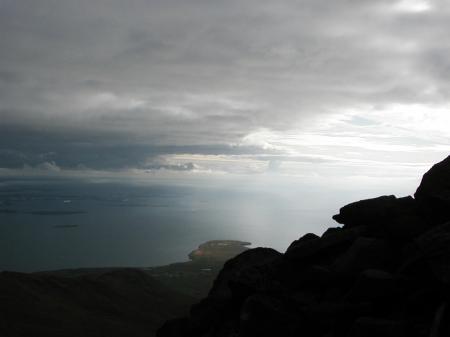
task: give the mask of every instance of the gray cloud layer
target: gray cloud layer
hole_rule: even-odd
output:
[[[408,7],[405,2],[352,0],[256,1],[154,0],[94,0],[64,1],[0,0],[0,167],[15,167],[53,162],[62,167],[86,166],[96,168],[144,167],[148,157],[180,153],[205,154],[259,154],[255,148],[234,146],[248,134],[262,128],[281,131],[300,125],[310,118],[342,110],[396,104],[442,104],[449,100],[450,50],[450,4],[443,0],[430,1],[410,0]],[[185,166],[170,165],[177,170]],[[362,118],[355,122],[366,123]]]

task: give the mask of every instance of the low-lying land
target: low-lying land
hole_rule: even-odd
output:
[[[156,330],[164,321],[187,313],[190,306],[206,295],[214,280],[226,260],[235,256],[246,249],[247,243],[236,241],[212,241],[201,245],[194,252],[204,252],[204,254],[191,253],[191,261],[150,268],[87,268],[31,273],[0,272],[0,336],[4,337],[27,336],[63,337],[118,336],[153,336]]]

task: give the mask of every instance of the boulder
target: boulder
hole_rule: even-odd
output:
[[[189,319],[185,317],[181,318],[178,318],[171,320],[165,322],[162,327],[158,329],[156,333],[156,337],[169,337],[188,336],[189,332]]]
[[[190,336],[201,336],[213,330],[216,330],[220,326],[222,321],[226,320],[227,315],[230,311],[231,307],[229,302],[220,298],[207,297],[191,307],[189,319],[188,334]]]
[[[368,269],[362,272],[354,285],[346,296],[346,300],[352,302],[365,302],[369,301],[384,302],[387,300],[394,301],[401,293],[401,288],[397,279],[391,274],[382,270]]]
[[[377,232],[381,234],[377,237],[380,237],[386,238],[394,240],[402,240],[407,241],[412,239],[431,228],[429,225],[423,218],[415,214],[403,214],[401,215],[395,216],[390,219],[383,222],[378,226],[374,226],[371,228],[374,233]]]
[[[332,269],[341,273],[351,272],[356,273],[360,272],[366,269],[372,269],[391,270],[395,262],[395,251],[387,241],[380,239],[364,237],[359,237],[345,253],[338,257],[332,265]]]
[[[321,237],[313,238],[306,240],[299,240],[290,245],[285,254],[286,258],[291,260],[311,263],[315,263],[324,258],[327,260],[334,257],[334,254],[341,252],[350,246],[353,241],[365,233],[367,229],[366,225],[353,228],[348,228],[333,232]]]
[[[333,216],[333,219],[339,223],[343,224],[347,227],[352,227],[357,226],[374,224],[384,220],[389,216],[389,210],[394,204],[397,199],[393,194],[388,196],[383,196],[375,198],[362,200],[349,204],[341,208],[339,214]]]
[[[362,315],[371,315],[373,311],[371,303],[350,303],[343,301],[320,301],[322,302],[309,306],[304,312],[308,322],[314,326],[321,336],[327,332],[332,331],[334,336],[346,336],[352,325],[355,320]],[[309,334],[304,334],[305,336],[309,336]]]
[[[383,319],[379,318],[371,317],[359,317],[354,323],[350,332],[349,337],[381,337],[379,336],[387,337],[400,337],[405,336],[406,330],[405,323],[401,321]]]
[[[428,225],[419,214],[417,205],[415,200],[411,196],[399,198],[392,196],[383,196],[377,198],[364,200],[353,203],[343,207],[337,215],[333,216],[333,219],[340,223],[344,224],[344,228],[366,225],[370,228],[368,230],[370,236],[393,239],[408,240],[429,229]]]
[[[446,317],[447,305],[446,303],[442,303],[437,309],[435,313],[430,331],[430,337],[433,337],[448,336],[449,331],[448,328],[449,326],[448,321],[448,317]]]
[[[210,291],[208,297],[226,299],[231,299],[232,294],[229,285],[229,281],[233,279],[239,279],[242,273],[245,269],[265,264],[281,256],[282,254],[271,248],[256,248],[245,251],[234,258],[226,262],[216,279],[211,290]]]
[[[428,262],[436,277],[445,284],[450,285],[450,221],[439,226],[433,228],[415,239],[415,241],[424,257]]]
[[[305,329],[307,323],[300,317],[298,313],[293,312],[290,307],[279,298],[262,294],[255,294],[246,299],[242,306],[240,313],[240,326],[239,337],[252,337],[293,336],[297,336],[301,333],[303,334],[308,333],[309,329]]]
[[[313,233],[308,233],[299,238],[299,239],[292,242],[288,249],[291,247],[294,247],[300,245],[305,242],[311,241],[319,238],[319,236]]]
[[[435,223],[441,223],[450,219],[450,155],[446,159],[436,164],[424,175],[418,188],[414,195],[416,200],[418,201],[422,209],[430,220]]]
[[[330,234],[338,232],[338,231],[342,230],[342,227],[330,227],[320,236],[323,237],[324,237]]]
[[[303,269],[299,274],[297,278],[298,286],[301,288],[306,289],[315,288],[320,287],[318,288],[329,286],[336,283],[337,275],[328,268],[324,266],[316,265],[312,265]]]
[[[260,292],[281,294],[284,290],[285,282],[286,278],[289,278],[289,275],[286,275],[286,267],[282,259],[275,259],[267,264],[252,266],[244,269],[239,273],[232,275],[229,280],[228,284],[232,294],[233,301],[238,302],[243,300],[252,294]]]

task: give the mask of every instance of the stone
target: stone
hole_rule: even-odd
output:
[[[333,257],[333,255],[349,247],[355,239],[364,234],[367,229],[364,225],[359,227],[343,229],[326,235],[320,238],[319,237],[308,240],[297,242],[295,245],[291,244],[284,255],[288,259],[298,261],[306,261],[310,263],[315,263],[317,259],[324,257]]]
[[[415,241],[423,255],[428,262],[436,277],[442,282],[448,285],[450,284],[450,221],[439,226],[433,228],[415,239]]]
[[[324,237],[330,234],[332,234],[340,231],[341,229],[342,231],[342,227],[331,227],[326,230],[325,231],[321,236],[322,237]]]
[[[397,298],[401,292],[401,287],[399,287],[398,280],[391,274],[382,270],[368,269],[362,272],[353,286],[345,298],[347,301],[354,302],[358,302],[377,301],[377,302],[389,300],[391,301]]]
[[[430,331],[429,337],[433,337],[448,336],[448,324],[446,321],[446,317],[447,305],[446,303],[442,303],[437,309],[435,313],[434,317]],[[444,332],[444,330],[447,330],[447,331]]]
[[[156,337],[170,337],[187,336],[189,333],[189,320],[186,316],[182,318],[178,318],[171,320],[165,322],[162,327],[160,327],[156,333]]]
[[[251,337],[296,336],[301,332],[306,332],[302,320],[297,313],[290,311],[289,307],[279,298],[262,294],[255,294],[246,299],[242,306],[240,313],[240,337]]]
[[[395,252],[386,240],[364,237],[359,237],[346,252],[336,259],[332,266],[332,270],[342,273],[351,272],[355,273],[363,271],[365,269],[374,269],[391,270],[395,260]]]
[[[238,302],[243,300],[250,295],[258,292],[271,293],[282,293],[284,289],[284,285],[282,281],[285,273],[284,270],[284,266],[280,265],[284,262],[280,259],[276,259],[269,263],[252,266],[244,269],[239,273],[234,275],[230,278],[228,283],[232,293],[233,302]]]
[[[400,337],[405,336],[406,331],[404,322],[400,321],[384,319],[372,317],[359,317],[354,323],[349,334],[350,337],[381,337],[379,336],[388,337]]]
[[[424,221],[424,219],[417,215],[413,214],[409,214],[407,215],[402,215],[394,217],[378,226],[382,232],[381,237],[397,240],[410,240],[414,238],[422,233],[426,231],[430,228],[429,224]]]
[[[371,315],[373,311],[372,305],[369,303],[351,303],[340,301],[323,301],[318,304],[312,305],[305,310],[304,314],[309,322],[318,330],[320,336],[331,330],[337,336],[346,336],[355,319],[363,315]],[[305,336],[309,336],[307,333]]]
[[[287,250],[291,250],[296,248],[294,247],[300,246],[304,243],[306,242],[313,241],[320,238],[315,234],[311,233],[307,233],[297,240],[293,241],[290,245]]]
[[[450,220],[450,155],[447,158],[433,166],[429,171],[425,173],[419,186],[414,195],[415,199],[417,200],[428,217],[428,219],[434,223],[441,223]]]
[[[218,325],[220,325],[221,321],[226,317],[226,313],[230,311],[230,305],[229,301],[224,300],[210,297],[207,297],[191,307],[189,319],[189,333],[195,336],[199,336],[213,329]]]
[[[239,278],[242,273],[245,269],[265,264],[281,256],[282,254],[271,248],[254,248],[244,252],[226,262],[216,279],[207,297],[227,299],[231,299],[232,294],[229,285],[229,280]]]
[[[393,194],[388,196],[383,196],[375,198],[362,200],[349,204],[341,208],[339,214],[333,216],[333,219],[339,223],[343,224],[348,227],[373,224],[379,222],[388,216],[388,210],[390,209],[397,199]]]

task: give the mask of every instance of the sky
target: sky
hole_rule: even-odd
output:
[[[293,1],[143,0],[0,0],[0,177],[35,176],[135,179],[152,182],[245,181],[305,181],[323,186],[346,185],[397,186],[399,191],[410,191],[400,186],[415,184],[430,166],[450,153],[450,38],[450,2],[446,0],[297,0]]]

